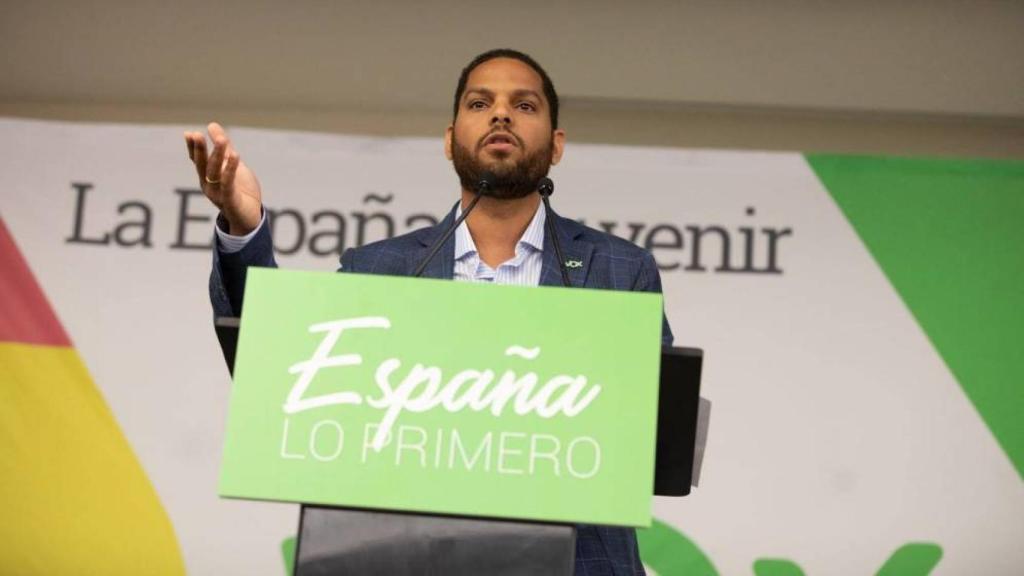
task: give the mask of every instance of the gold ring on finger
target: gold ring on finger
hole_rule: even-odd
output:
[[[209,178],[209,176],[204,175],[204,178],[207,183],[215,185],[220,183],[220,180],[213,180]]]

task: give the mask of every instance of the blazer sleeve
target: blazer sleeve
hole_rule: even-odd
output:
[[[648,252],[644,252],[636,283],[633,288],[634,291],[641,291],[657,293],[662,293],[662,285],[659,271],[655,260],[652,254]],[[662,338],[662,346],[671,346],[674,340],[673,333],[663,309]]]
[[[355,250],[352,248],[347,248],[342,254],[339,261],[339,267],[336,272],[350,272],[354,271],[355,265]]]
[[[212,269],[209,282],[209,293],[214,316],[240,316],[242,308],[247,268],[253,266],[277,268],[274,257],[272,239],[268,224],[265,220],[253,238],[238,252],[224,254],[220,250],[219,241],[215,240]],[[226,228],[221,215],[216,225]]]

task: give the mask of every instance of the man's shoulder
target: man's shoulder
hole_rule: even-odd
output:
[[[412,251],[417,251],[423,248],[424,244],[424,238],[430,235],[433,227],[425,227],[396,236],[371,242],[352,249],[361,253],[368,254],[378,252],[387,252],[407,254]]]
[[[589,244],[594,247],[593,257],[597,257],[628,260],[640,262],[651,257],[650,252],[625,239],[603,231],[588,226],[580,222],[562,217],[559,225],[565,227],[566,234],[570,237]]]
[[[562,218],[559,224],[564,230],[563,234],[571,238],[579,250],[580,244],[589,247],[590,262],[586,284],[590,286],[620,290],[633,290],[660,291],[660,279],[656,263],[651,253],[627,240],[577,222]]]
[[[377,273],[400,275],[408,273],[408,258],[422,250],[427,239],[431,233],[432,227],[426,227],[397,236],[376,241],[346,250],[341,258],[342,269],[347,271]]]

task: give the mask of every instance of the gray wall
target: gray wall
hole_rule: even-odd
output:
[[[57,119],[196,124],[216,119],[228,124],[378,135],[440,135],[449,119],[451,94],[460,67],[477,52],[506,44],[530,52],[548,68],[565,101],[563,122],[572,141],[697,147],[1024,158],[1024,2],[842,2],[615,2],[525,1],[512,4],[443,0],[436,2],[235,1],[140,2],[2,2],[0,25],[0,115]]]

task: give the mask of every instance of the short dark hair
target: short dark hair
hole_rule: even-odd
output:
[[[460,101],[466,87],[468,77],[475,68],[484,63],[493,59],[504,58],[517,60],[527,65],[541,77],[543,93],[548,103],[552,129],[557,129],[558,123],[559,102],[557,94],[550,78],[544,69],[530,56],[522,52],[512,49],[503,48],[499,49],[493,49],[478,55],[463,69],[460,75],[455,93],[453,111],[453,120],[457,118],[460,106]]]

